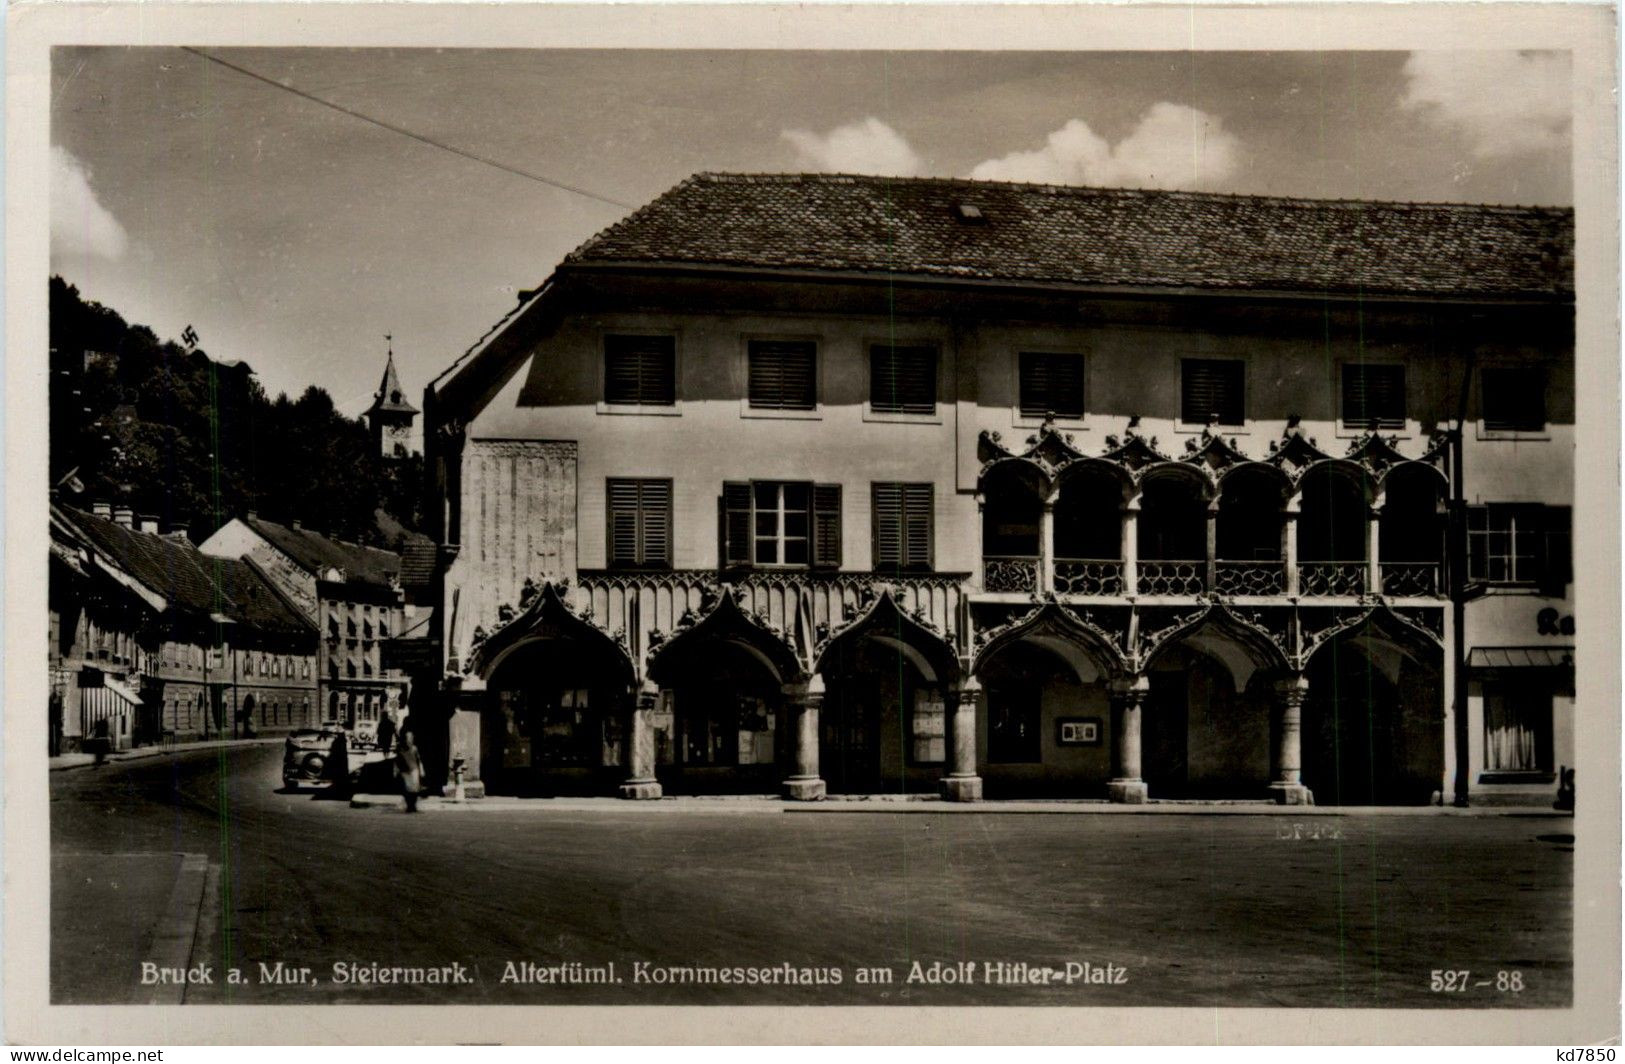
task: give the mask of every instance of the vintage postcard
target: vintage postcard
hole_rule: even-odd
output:
[[[14,1043],[725,1041],[1617,1042],[1619,1036],[1618,237],[1614,9],[1579,5],[857,7],[49,3],[11,7],[7,62],[6,1037]]]

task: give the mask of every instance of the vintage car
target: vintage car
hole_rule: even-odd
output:
[[[346,787],[353,789],[367,775],[377,775],[378,769],[367,769],[372,765],[383,767],[387,760],[387,754],[376,747],[371,736],[363,737],[336,723],[327,723],[318,728],[297,730],[288,736],[285,743],[282,776],[284,785],[291,789],[303,787],[329,787],[342,779]],[[331,760],[340,749],[347,761],[342,775],[332,769]]]

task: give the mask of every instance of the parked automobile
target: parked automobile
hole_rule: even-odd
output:
[[[330,787],[341,779],[352,788],[361,781],[367,766],[386,762],[388,756],[371,741],[364,741],[338,723],[326,723],[317,728],[299,730],[289,734],[285,742],[282,778],[287,788],[314,787]],[[332,769],[331,760],[341,750],[346,762],[342,774]]]

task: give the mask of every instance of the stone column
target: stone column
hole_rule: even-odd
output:
[[[979,490],[974,496],[976,504],[977,535],[978,549],[976,557],[975,580],[975,586],[986,591],[986,566],[985,555],[986,545],[984,536],[985,526],[985,515],[986,495]]]
[[[1301,783],[1301,723],[1302,707],[1307,695],[1309,681],[1301,674],[1295,674],[1276,683],[1277,703],[1273,758],[1276,779],[1270,784],[1270,791],[1277,803],[1287,805],[1313,805],[1312,793]]]
[[[1137,567],[1137,521],[1141,500],[1141,495],[1137,491],[1123,502],[1121,524],[1121,547],[1123,594],[1131,596],[1138,594]]]
[[[1111,690],[1117,746],[1117,777],[1108,782],[1108,798],[1115,803],[1142,804],[1148,801],[1148,787],[1142,777],[1141,733],[1143,706],[1149,691],[1149,679],[1141,675],[1112,682]]]
[[[1301,495],[1295,493],[1286,503],[1282,515],[1282,555],[1284,566],[1284,581],[1285,595],[1296,596],[1300,593],[1300,578],[1298,568],[1298,519],[1300,511]]]
[[[973,677],[967,677],[950,693],[952,718],[950,723],[949,738],[952,744],[949,775],[943,780],[942,786],[944,798],[951,801],[973,802],[982,800],[982,781],[977,774],[977,707],[981,689],[979,682]]]
[[[1219,513],[1219,498],[1217,494],[1206,509],[1206,537],[1204,589],[1211,594],[1217,591],[1217,528]]]
[[[1041,593],[1051,592],[1054,588],[1055,558],[1054,535],[1054,510],[1057,494],[1052,492],[1042,500],[1039,524],[1039,553],[1037,581],[1037,591]]]
[[[822,679],[814,675],[808,682],[788,685],[783,689],[790,717],[794,749],[793,773],[783,783],[785,797],[790,800],[809,801],[822,800],[826,794],[826,784],[819,776],[819,721],[824,692]]]
[[[628,799],[657,799],[663,796],[662,786],[655,777],[655,743],[653,723],[653,714],[660,698],[660,690],[652,684],[646,684],[637,692],[631,713],[627,739],[627,756],[628,778],[619,788],[620,797]]]
[[[1367,527],[1367,579],[1366,594],[1380,594],[1382,589],[1380,566],[1380,523],[1383,501],[1380,497],[1369,507]]]

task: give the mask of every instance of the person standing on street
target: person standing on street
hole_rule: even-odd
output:
[[[416,812],[421,779],[421,761],[413,732],[403,727],[398,736],[395,758],[395,769],[400,782],[408,813]]]

